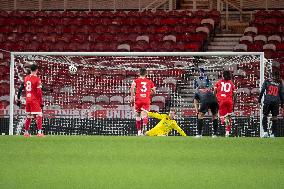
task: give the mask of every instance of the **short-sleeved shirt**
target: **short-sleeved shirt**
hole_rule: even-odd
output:
[[[231,80],[227,80],[227,81],[223,79],[221,80],[220,80],[215,84],[215,88],[217,92],[216,96],[219,102],[220,101],[233,101],[233,94],[235,91],[235,87],[232,81]]]
[[[154,83],[150,80],[146,78],[140,78],[140,77],[134,80],[135,85],[136,83],[135,101],[145,101],[150,102],[151,100],[151,91],[154,87],[155,89]]]
[[[41,82],[40,78],[35,75],[29,74],[31,75],[26,76],[24,81],[24,85],[26,93],[26,102],[33,102],[35,101],[41,103],[42,101],[41,90]]]
[[[261,102],[261,99],[265,92],[264,103],[269,102],[267,103],[274,102],[279,104],[281,102],[282,104],[284,100],[283,93],[283,86],[281,82],[278,82],[271,79],[268,79],[263,83],[259,98],[259,102]]]
[[[204,88],[200,89],[197,89],[197,90],[194,96],[194,99],[198,100],[201,103],[208,103],[215,102],[217,101],[216,97],[211,88]]]

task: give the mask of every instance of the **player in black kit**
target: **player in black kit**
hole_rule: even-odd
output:
[[[263,83],[259,98],[259,102],[261,106],[261,101],[264,94],[265,93],[263,105],[263,121],[262,119],[263,128],[264,132],[262,137],[267,138],[265,137],[269,137],[268,132],[267,125],[268,125],[268,121],[267,117],[271,111],[272,117],[272,132],[270,135],[270,137],[274,137],[276,126],[277,128],[277,117],[279,113],[279,105],[281,102],[281,108],[283,108],[284,99],[283,94],[283,85],[281,80],[279,76],[279,72],[274,72],[273,75],[272,79],[268,79]]]
[[[203,121],[204,116],[208,110],[209,109],[210,109],[212,114],[213,128],[213,133],[212,137],[216,137],[218,125],[217,115],[218,111],[218,104],[217,99],[214,93],[213,92],[212,88],[205,87],[207,86],[205,85],[200,85],[194,95],[194,104],[196,112],[198,112],[197,127],[198,132],[196,136],[198,138],[200,138],[202,135]]]

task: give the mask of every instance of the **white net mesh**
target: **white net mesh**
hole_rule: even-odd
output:
[[[139,67],[147,67],[149,78],[153,80],[157,88],[157,93],[152,99],[151,110],[165,112],[171,107],[176,107],[178,111],[178,122],[188,135],[196,135],[196,114],[193,108],[194,85],[193,80],[200,75],[197,67],[205,69],[205,73],[213,84],[220,78],[223,69],[228,69],[232,71],[235,84],[237,88],[237,101],[235,108],[233,135],[238,136],[259,136],[259,110],[257,99],[259,93],[260,73],[260,55],[208,56],[67,56],[19,55],[15,55],[15,88],[17,92],[25,74],[25,69],[32,63],[37,63],[39,67],[39,75],[44,86],[44,126],[46,134],[91,134],[114,135],[132,135],[136,133],[135,128],[134,112],[129,103],[130,87],[131,81],[137,76]],[[14,120],[14,132],[20,135],[25,111],[21,108],[15,111]],[[76,74],[69,74],[69,65],[74,65],[78,68]],[[208,128],[204,130],[205,135],[211,133],[211,126],[210,119],[208,119]],[[265,66],[265,75],[269,74],[271,66]],[[151,119],[148,130],[157,122]],[[220,134],[224,132],[224,128],[220,127]]]

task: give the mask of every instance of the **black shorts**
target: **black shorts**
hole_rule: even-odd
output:
[[[272,116],[278,116],[279,114],[279,102],[275,102],[271,101],[269,102],[264,102],[263,110],[263,114],[266,116],[268,116],[271,111]]]
[[[214,101],[210,102],[201,102],[201,103],[200,107],[199,112],[201,112],[205,114],[207,111],[208,113],[208,109],[210,109],[212,114],[214,115],[214,114],[216,115],[218,111],[218,103],[217,101]]]

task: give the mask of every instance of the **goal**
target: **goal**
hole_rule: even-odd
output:
[[[24,107],[18,107],[14,105],[15,97],[30,64],[35,63],[39,65],[39,75],[42,79],[44,99],[44,117],[43,126],[45,134],[54,135],[132,135],[136,133],[133,107],[129,104],[129,89],[133,78],[137,77],[138,69],[146,66],[149,76],[157,87],[157,93],[152,99],[151,111],[167,112],[170,107],[175,107],[178,111],[177,121],[188,135],[196,135],[196,114],[193,107],[193,96],[195,91],[193,83],[194,79],[199,76],[198,68],[204,68],[206,73],[213,85],[221,76],[221,72],[225,69],[232,71],[234,82],[237,88],[237,101],[234,108],[232,135],[237,136],[260,136],[262,129],[260,108],[257,102],[260,86],[271,71],[271,63],[264,61],[264,53],[242,52],[95,52],[12,52],[11,57],[10,82],[10,111],[9,135],[22,134],[25,115]],[[205,122],[209,126],[204,129],[204,135],[210,135],[212,131],[209,116]],[[76,74],[70,74],[68,68],[71,64],[77,67]],[[148,129],[152,128],[157,121],[150,120]],[[219,133],[224,134],[224,128],[219,127]],[[32,123],[31,131],[35,133],[35,127]],[[24,105],[24,94],[21,99]],[[173,132],[172,136],[178,134]]]

